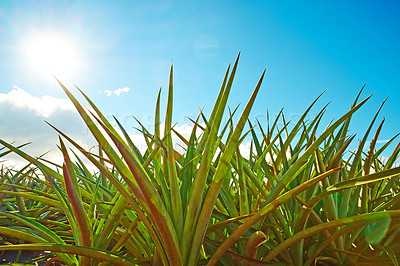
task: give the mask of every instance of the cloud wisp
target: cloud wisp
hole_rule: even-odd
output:
[[[122,87],[124,88],[119,88],[113,91],[111,90],[104,90],[104,92],[107,96],[111,96],[113,94],[117,95],[115,96],[120,96],[122,92],[128,93],[130,90],[130,88],[126,87]]]

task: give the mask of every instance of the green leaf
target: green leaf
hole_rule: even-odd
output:
[[[80,235],[76,241],[81,245],[87,247],[92,247],[93,236],[92,231],[88,217],[85,209],[83,205],[81,197],[79,193],[79,186],[72,165],[71,161],[66,148],[60,137],[60,140],[61,147],[64,157],[63,171],[65,187],[74,213],[74,218],[75,218],[80,230]],[[84,258],[82,258],[82,264],[89,264],[91,263]]]
[[[6,211],[0,211],[0,214],[2,214],[27,226],[35,230],[45,239],[50,242],[54,242],[60,244],[65,244],[65,242],[55,233],[46,227],[39,223],[21,215],[14,213],[13,213]],[[67,255],[61,254],[58,255],[67,263],[77,265],[77,261],[75,257]],[[6,249],[0,248],[4,250]],[[32,244],[35,245],[37,244]]]

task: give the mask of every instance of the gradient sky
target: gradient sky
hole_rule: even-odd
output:
[[[267,108],[272,119],[283,106],[288,120],[295,120],[320,93],[327,90],[310,114],[315,115],[325,104],[330,103],[326,116],[325,125],[333,118],[338,118],[347,111],[363,84],[367,83],[362,98],[375,93],[372,99],[356,115],[351,127],[351,133],[357,133],[360,139],[382,101],[389,96],[376,123],[386,118],[380,141],[385,141],[400,132],[400,118],[398,114],[400,99],[399,87],[400,9],[397,1],[215,1],[69,1],[0,0],[0,137],[6,140],[43,142],[49,129],[42,120],[48,120],[73,135],[80,136],[87,134],[65,101],[66,97],[54,80],[44,77],[27,64],[27,58],[21,51],[28,41],[27,36],[43,33],[60,35],[72,44],[81,64],[71,76],[62,80],[74,93],[73,83],[84,90],[105,114],[118,117],[129,131],[136,125],[130,115],[136,116],[146,125],[152,125],[155,100],[160,86],[164,88],[162,96],[165,104],[170,63],[174,63],[174,122],[184,125],[189,123],[187,117],[195,117],[203,106],[206,113],[210,112],[227,67],[241,50],[241,57],[229,104],[233,108],[240,103],[243,108],[265,67],[267,74],[251,115],[252,120],[259,119],[264,125]],[[45,152],[44,148],[55,144],[46,141],[36,151]],[[49,108],[44,108],[49,102],[58,103]],[[119,96],[114,92],[121,88]]]

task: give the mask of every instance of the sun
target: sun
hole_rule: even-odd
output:
[[[23,45],[28,64],[34,70],[48,77],[53,75],[59,78],[70,78],[77,68],[79,63],[74,46],[66,40],[59,37],[60,36],[49,34],[36,34],[26,39]]]

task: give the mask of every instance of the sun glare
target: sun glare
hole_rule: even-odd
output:
[[[53,75],[60,78],[70,78],[74,71],[78,65],[78,61],[73,46],[66,41],[54,35],[37,35],[39,36],[32,37],[25,41],[24,48],[30,67],[44,75],[48,76]]]

